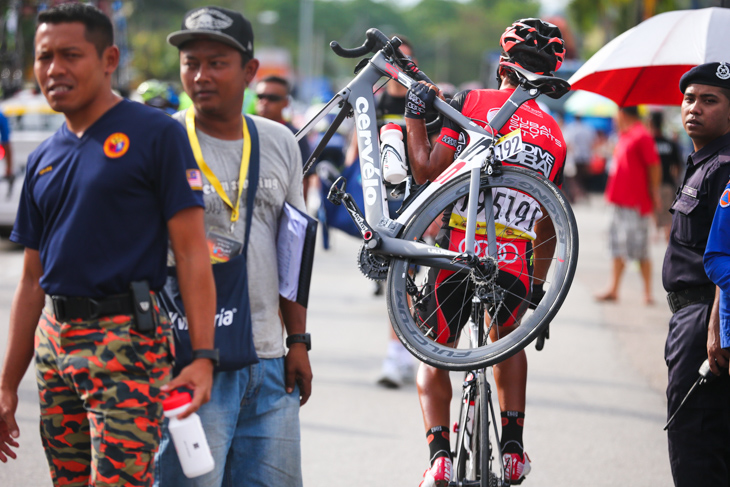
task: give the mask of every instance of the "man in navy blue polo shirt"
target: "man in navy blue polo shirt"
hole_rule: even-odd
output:
[[[0,378],[0,461],[14,458],[19,432],[15,419],[18,386],[35,351],[41,410],[41,434],[54,485],[147,486],[153,484],[153,455],[158,446],[161,415],[160,395],[167,389],[184,384],[195,391],[187,416],[209,399],[212,381],[215,292],[203,227],[202,180],[181,126],[160,111],[121,99],[111,91],[111,77],[119,61],[119,49],[114,45],[111,21],[95,7],[76,3],[45,10],[39,16],[35,39],[35,77],[51,107],[65,115],[65,125],[30,155],[20,205],[11,239],[25,246],[23,273],[12,305],[7,353]],[[168,237],[174,251],[193,347],[201,350],[200,355],[171,383],[170,324],[158,311],[155,294],[165,283]]]
[[[683,182],[671,207],[672,225],[663,267],[662,277],[672,314],[665,349],[665,358],[668,368],[668,417],[675,412],[698,377],[698,371],[704,360],[709,360],[711,371],[720,378],[695,389],[668,429],[669,456],[675,487],[706,485],[730,486],[730,378],[727,373],[720,374],[720,368],[727,368],[730,352],[721,347],[718,310],[719,292],[703,268],[703,260],[714,215],[730,175],[730,64],[714,62],[697,66],[683,75],[680,81],[680,89],[684,96],[681,108],[683,125],[693,143],[694,151],[689,157]]]

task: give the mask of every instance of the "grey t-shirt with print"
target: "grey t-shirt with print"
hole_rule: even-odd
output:
[[[302,187],[302,164],[300,151],[294,136],[286,126],[258,116],[251,116],[258,130],[260,159],[259,180],[255,201],[247,258],[249,290],[255,347],[259,358],[278,358],[285,354],[282,325],[278,315],[279,305],[276,242],[279,218],[285,201],[301,210],[305,209]],[[235,202],[238,196],[238,180],[243,148],[242,139],[231,141],[214,138],[196,129],[204,160],[220,181],[231,202]],[[231,231],[231,211],[203,174],[203,189],[205,205],[205,221],[206,233],[215,232],[242,243],[245,231],[247,180],[241,196],[239,219]],[[173,115],[175,119],[185,125],[185,111]]]

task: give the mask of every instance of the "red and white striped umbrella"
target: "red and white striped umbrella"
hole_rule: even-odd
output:
[[[709,62],[730,62],[730,9],[714,7],[702,9],[669,11],[650,18],[612,40],[587,61],[569,80],[573,89],[585,90],[600,94],[613,100],[620,106],[630,106],[642,104],[671,105],[681,105],[682,97],[679,88],[679,78],[694,66]]]

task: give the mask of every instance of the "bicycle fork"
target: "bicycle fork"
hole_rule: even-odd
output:
[[[463,386],[462,403],[462,407],[467,408],[467,413],[464,420],[464,424],[457,425],[458,428],[464,428],[463,441],[463,445],[466,451],[471,455],[475,454],[472,450],[474,430],[475,406],[475,399],[476,377],[473,372],[469,372],[465,378]]]
[[[478,480],[467,480],[459,477],[449,483],[449,487],[481,487],[485,485],[492,487],[506,487],[510,485],[508,480],[500,481],[504,476],[496,476],[490,468],[490,463],[496,462],[500,472],[504,473],[504,468],[496,415],[492,402],[491,388],[487,381],[485,368],[467,373],[463,384],[462,407],[466,409],[466,414],[461,418],[462,424],[456,424],[455,433],[463,433],[457,436],[456,452],[466,452],[469,463],[467,470],[478,473]],[[482,443],[473,439],[491,429],[496,444],[492,443],[487,436]],[[478,450],[479,444],[487,445],[487,457],[491,460],[482,464],[482,457]],[[486,422],[486,428],[482,428],[482,422]],[[484,391],[484,395],[479,395],[479,391]],[[484,383],[484,387],[479,386]]]
[[[466,374],[463,385],[462,400],[462,408],[466,408],[466,414],[463,418],[463,424],[457,424],[456,432],[463,427],[463,434],[456,437],[463,443],[455,445],[457,453],[463,447],[473,462],[481,462],[480,456],[473,450],[478,442],[473,441],[474,435],[483,434],[475,429],[475,425],[483,432],[492,430],[494,434],[495,445],[486,437],[482,443],[488,445],[488,456],[490,463],[495,461],[495,453],[500,472],[505,472],[496,415],[492,401],[492,392],[486,376],[486,369],[480,369]],[[483,306],[485,301],[495,305],[495,296],[485,296],[475,292],[472,302],[472,313],[466,325],[472,347],[477,347],[486,339],[484,325],[485,315]],[[505,476],[496,477],[491,470],[490,464],[477,466],[481,476],[487,476],[489,486],[504,487],[509,486],[509,479],[502,484],[497,486],[498,479]],[[449,484],[450,487],[467,487],[484,485],[483,480],[473,481],[458,479]],[[481,427],[485,420],[487,428]],[[477,396],[479,400],[477,405]]]
[[[503,455],[499,433],[497,426],[496,414],[492,403],[491,388],[487,382],[486,384],[486,376],[485,369],[480,370],[481,380],[485,381],[487,394],[486,401],[486,406],[491,416],[492,428],[494,432],[494,436],[496,445],[494,446],[488,441],[490,458],[492,458],[496,450],[497,461],[501,472],[503,473],[502,478],[506,477]],[[505,479],[503,486],[506,487],[510,484],[510,479]],[[487,474],[491,477],[494,475],[487,465]],[[490,485],[492,483],[490,478]]]

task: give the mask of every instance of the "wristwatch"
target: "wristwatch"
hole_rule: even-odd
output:
[[[202,358],[211,360],[216,367],[220,365],[219,353],[219,349],[197,349],[192,351],[192,359],[194,360]]]
[[[311,337],[309,333],[305,333],[301,334],[296,334],[288,335],[286,339],[286,346],[290,348],[292,344],[301,343],[305,344],[307,352],[311,350]]]

